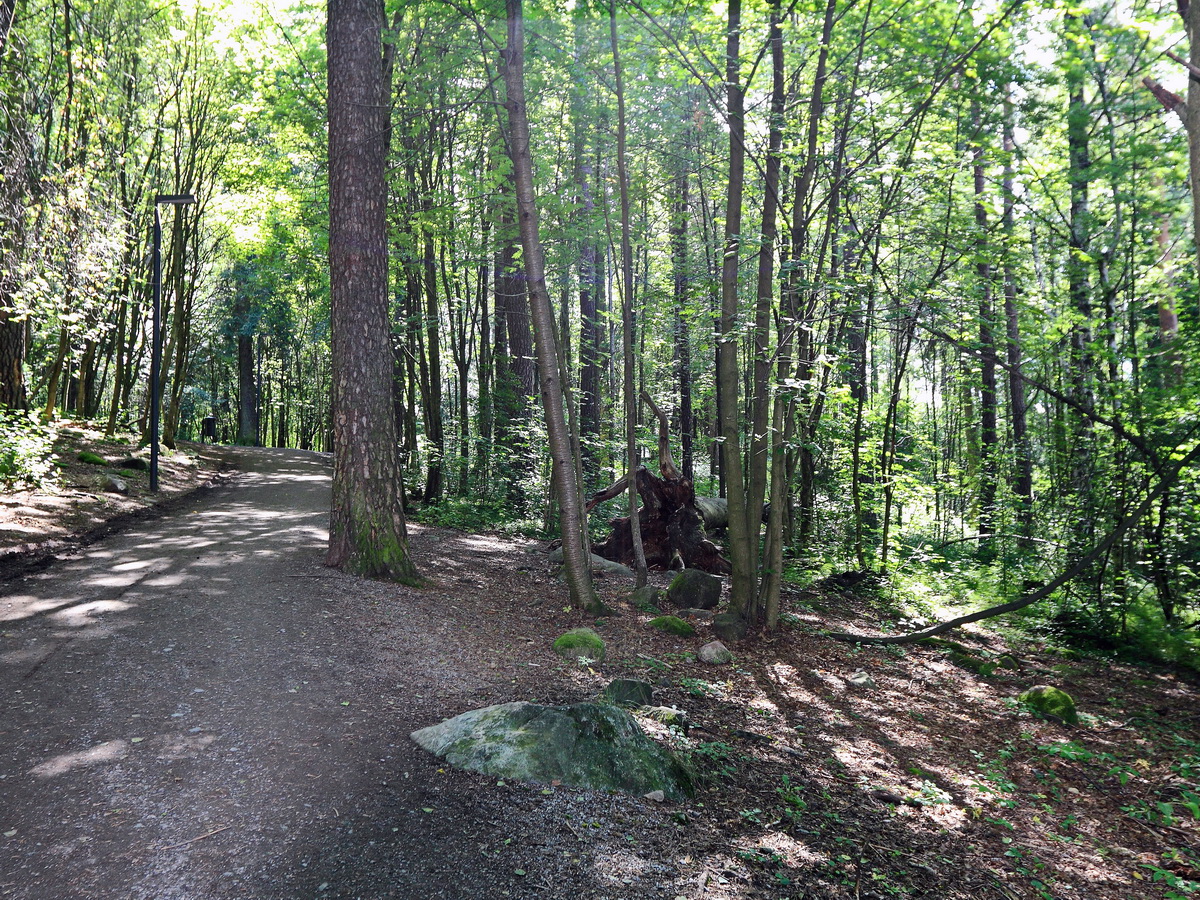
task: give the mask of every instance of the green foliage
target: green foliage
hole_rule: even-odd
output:
[[[691,760],[696,771],[698,781],[713,784],[731,778],[735,774],[737,754],[731,745],[723,741],[712,741],[697,744],[691,751]]]
[[[20,486],[39,488],[52,488],[56,482],[53,452],[53,435],[50,429],[35,422],[28,414],[0,408],[0,481],[8,490]]]
[[[405,512],[415,521],[434,526],[452,528],[468,532],[497,532],[543,538],[545,534],[542,523],[534,519],[513,517],[512,511],[504,501],[497,499],[462,497],[448,497],[436,504],[411,504]]]

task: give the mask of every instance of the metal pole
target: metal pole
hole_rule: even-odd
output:
[[[159,207],[155,202],[154,209],[153,246],[153,285],[150,392],[150,491],[158,492],[159,435],[160,401],[161,335],[160,323],[161,297],[161,250],[162,234]]]

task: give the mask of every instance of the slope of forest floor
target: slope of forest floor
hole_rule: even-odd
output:
[[[65,422],[55,428],[51,481],[44,486],[33,487],[23,484],[0,494],[0,570],[5,571],[43,559],[64,549],[87,543],[176,501],[193,491],[212,485],[230,465],[229,452],[219,446],[180,442],[176,451],[164,450],[159,459],[159,493],[150,492],[148,469],[126,467],[120,464],[132,458],[148,464],[148,449],[137,450],[135,435],[109,436],[85,423]],[[109,477],[117,478],[127,489],[123,494],[106,488]],[[102,461],[80,459],[81,455],[93,454]]]
[[[554,786],[528,788],[447,769],[432,759],[412,776],[429,780],[429,791],[472,795],[479,816],[530,818],[541,804],[567,804],[568,843],[542,851],[544,873],[515,868],[511,885],[479,896],[730,898],[1059,898],[1175,900],[1200,893],[1200,690],[1191,675],[1020,641],[979,627],[952,635],[955,643],[889,649],[834,642],[823,631],[894,628],[902,611],[880,591],[804,590],[786,594],[783,630],[736,646],[732,666],[706,666],[695,655],[709,637],[702,622],[693,638],[670,637],[648,626],[652,614],[624,602],[631,584],[603,579],[599,589],[620,615],[587,621],[567,606],[566,591],[549,573],[542,543],[413,525],[412,552],[427,581],[421,589],[360,582],[372,597],[370,620],[355,620],[373,645],[373,665],[393,665],[399,635],[415,621],[433,621],[458,644],[454,660],[428,660],[426,686],[407,684],[379,702],[435,721],[477,706],[522,699],[564,704],[596,696],[613,677],[638,677],[653,683],[656,703],[683,711],[687,728],[646,727],[692,761],[700,788],[692,802],[676,805],[635,798],[600,798]],[[62,493],[6,496],[3,545],[27,550],[36,535],[61,541],[126,521],[149,501],[141,486],[120,499],[99,494],[90,470],[67,465]],[[1016,701],[1023,689],[1049,683],[1072,693],[1082,714],[1078,728],[1038,718]],[[222,450],[189,448],[194,457],[164,461],[164,495],[201,487],[221,466]],[[608,643],[607,661],[588,667],[562,661],[550,649],[556,635],[583,624],[594,627]],[[509,841],[539,843],[545,836],[515,833],[483,855],[515,852]],[[592,869],[574,886],[565,879],[586,853]],[[476,688],[470,697],[448,687],[468,676]],[[869,675],[867,686],[856,687],[850,677]]]

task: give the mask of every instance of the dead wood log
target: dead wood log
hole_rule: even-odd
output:
[[[708,540],[705,528],[709,521],[727,523],[727,507],[723,514],[719,513],[720,502],[706,500],[702,506],[695,494],[693,483],[681,474],[670,457],[668,418],[645,392],[641,397],[653,410],[660,422],[658,455],[662,477],[657,476],[644,467],[639,467],[634,478],[641,501],[639,522],[646,561],[649,568],[670,569],[679,559],[684,566],[718,574],[729,574],[732,568],[715,544]],[[612,532],[605,541],[592,546],[592,552],[607,559],[631,566],[633,559],[633,542],[629,516],[611,519]],[[623,477],[608,488],[595,494],[587,504],[587,513],[600,503],[621,495],[628,489],[628,478]]]

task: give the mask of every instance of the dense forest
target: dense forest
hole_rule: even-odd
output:
[[[779,621],[779,582],[847,569],[888,574],[890,587],[930,614],[1039,600],[1036,624],[1077,641],[1188,656],[1200,589],[1197,246],[1192,196],[1200,181],[1200,35],[1200,8],[1141,0],[1078,4],[905,0],[550,3],[386,2],[379,58],[384,75],[392,406],[408,513],[445,524],[554,533],[558,515],[534,337],[557,347],[566,416],[588,497],[655,459],[661,409],[678,469],[701,496],[727,497],[734,608],[770,629]],[[207,417],[220,441],[332,451],[329,189],[325,10],[302,4],[0,1],[0,464],[9,483],[54,477],[38,460],[63,420],[149,436],[151,222],[158,193],[195,195],[195,204],[164,208],[162,443],[199,439]],[[550,322],[532,319],[511,106],[513,34],[518,35]],[[590,517],[594,538],[605,535],[616,505]]]

